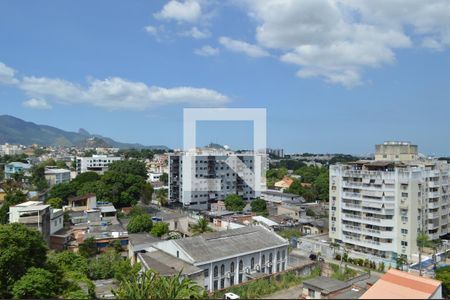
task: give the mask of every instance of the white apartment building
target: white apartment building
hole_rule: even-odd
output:
[[[76,157],[77,162],[76,165],[77,173],[80,174],[86,172],[96,172],[102,175],[108,168],[109,163],[123,159],[120,157],[115,157],[104,155],[92,155],[92,157]]]
[[[199,150],[194,158],[188,157],[185,152],[181,152],[169,155],[169,201],[174,202],[181,202],[185,208],[200,210],[204,210],[208,209],[208,203],[223,200],[230,194],[236,194],[241,196],[245,200],[253,199],[260,196],[261,192],[252,187],[259,185],[261,190],[265,190],[265,179],[258,183],[254,182],[255,178],[254,173],[256,160],[260,160],[262,165],[261,170],[265,170],[266,159],[266,155],[262,154],[256,154],[260,157],[256,159],[254,153],[237,153],[230,151],[214,150],[208,149],[206,150]],[[187,159],[191,159],[190,170],[191,180],[196,180],[192,184],[193,191],[183,191],[183,168],[187,166]],[[208,183],[207,179],[214,179],[218,180],[217,184],[212,184]],[[230,162],[231,158],[231,167],[226,161]]]
[[[69,182],[71,179],[71,171],[66,169],[50,168],[46,168],[45,171],[45,178],[47,181],[50,187],[54,186],[54,185],[66,182]]]
[[[0,145],[0,156],[7,155],[19,155],[23,153],[23,149],[24,147],[20,145],[16,145],[5,143],[6,144]]]
[[[346,248],[393,260],[399,255],[406,255],[408,259],[417,260],[418,249],[416,240],[419,232],[426,232],[432,241],[448,233],[449,177],[449,166],[446,161],[426,159],[419,157],[417,150],[417,146],[402,142],[389,142],[376,146],[375,160],[333,165],[330,169],[330,186],[329,235],[333,242],[338,242]]]

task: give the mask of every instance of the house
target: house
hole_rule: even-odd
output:
[[[76,157],[76,169],[78,174],[86,172],[96,172],[102,174],[109,169],[108,167],[112,162],[121,160],[121,157],[115,157],[104,155],[92,155],[92,157]]]
[[[149,173],[148,174],[148,181],[153,183],[154,182],[159,182],[160,180],[161,175],[162,177],[162,173],[157,173],[151,172]]]
[[[303,286],[301,298],[304,299],[331,299],[335,296],[351,288],[351,284],[346,282],[322,276],[307,280],[303,282]]]
[[[298,202],[298,203],[306,201],[301,197],[299,195],[287,193],[284,193],[280,191],[276,190],[267,190],[261,193],[261,199],[265,200],[267,202],[271,202],[277,204],[281,204],[287,201]]]
[[[138,256],[137,258],[138,253],[142,253],[147,251],[145,250],[148,249],[155,243],[161,241],[161,239],[153,236],[147,233],[129,233],[128,256],[131,262],[131,264],[136,264],[134,263],[138,262]]]
[[[97,202],[96,195],[92,193],[88,194],[87,194],[80,196],[68,198],[68,205],[63,207],[64,212],[65,211],[69,210],[72,211],[84,211],[94,209],[98,208],[97,207]]]
[[[63,224],[64,218],[62,209],[55,209],[50,206],[37,201],[29,201],[9,207],[9,223],[20,223],[24,224],[28,227],[34,228],[41,232],[45,240],[49,241],[49,236],[63,228]]]
[[[190,235],[189,224],[190,219],[188,215],[184,213],[170,213],[160,212],[155,214],[151,219],[155,222],[161,221],[167,223],[168,223],[170,232],[175,232],[181,235],[182,236]]]
[[[274,184],[274,187],[281,190],[287,189],[291,186],[294,181],[294,180],[287,176],[283,176],[285,177],[283,179],[279,181]]]
[[[7,164],[6,164],[4,168],[4,173],[5,179],[10,179],[14,176],[13,175],[18,173],[22,173],[26,176],[30,176],[30,170],[32,166],[31,164],[19,162],[12,162]]]
[[[71,171],[66,169],[50,168],[46,168],[45,171],[45,178],[47,181],[50,187],[54,186],[54,185],[66,182],[69,182],[71,179]]]
[[[398,270],[391,269],[386,273],[371,287],[364,293],[360,299],[442,299],[442,282],[434,279],[426,278]]]
[[[288,241],[262,226],[246,226],[241,228],[208,233],[202,235],[187,238],[163,241],[154,244],[153,248],[157,249],[200,269],[204,271],[204,279],[202,284],[208,292],[226,288],[266,274],[278,273],[287,269],[288,265]]]
[[[299,220],[300,217],[304,214],[305,210],[300,203],[284,203],[281,205],[277,206],[277,215],[287,216],[295,220]]]
[[[300,231],[305,235],[316,235],[326,233],[328,232],[328,219],[318,219],[306,218],[304,219],[300,219]]]

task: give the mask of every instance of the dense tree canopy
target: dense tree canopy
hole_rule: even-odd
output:
[[[156,222],[153,226],[150,232],[153,236],[158,237],[160,237],[164,235],[165,234],[169,233],[169,224],[165,222]]]
[[[246,205],[244,200],[240,196],[235,194],[231,194],[226,197],[224,202],[227,210],[232,211],[239,212],[243,210],[245,206]]]
[[[266,201],[263,200],[259,198],[255,198],[251,203],[252,212],[262,215],[268,215]]]
[[[14,285],[12,290],[13,298],[16,299],[47,299],[56,298],[60,291],[61,287],[61,278],[47,270],[40,268],[31,267],[24,276],[21,277]]]
[[[145,163],[142,162],[138,160],[132,159],[128,159],[130,160],[123,160],[115,161],[109,165],[108,169],[112,172],[116,172],[121,173],[130,174],[143,177],[143,178],[147,178],[147,172],[146,168]]]
[[[47,248],[40,234],[37,230],[27,228],[24,224],[12,223],[14,224],[0,225],[0,298],[10,298],[13,284],[23,276],[29,268],[34,267],[38,268],[44,266],[46,259],[46,254]]]
[[[436,279],[442,281],[443,289],[443,294],[444,298],[448,298],[450,295],[450,266],[444,266],[446,267],[441,267],[436,270]]]
[[[153,224],[150,215],[146,214],[139,214],[131,217],[127,227],[127,231],[130,233],[149,232],[152,228]]]

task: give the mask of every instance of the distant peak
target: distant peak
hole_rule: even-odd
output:
[[[90,133],[86,130],[82,128],[81,127],[78,131],[79,134],[86,136],[90,136]]]

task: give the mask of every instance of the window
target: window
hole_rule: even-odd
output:
[[[239,271],[242,272],[243,270],[243,262],[241,259],[239,262]]]
[[[218,280],[214,280],[213,289],[214,290],[218,290]]]
[[[231,275],[230,278],[230,286],[233,286],[234,284],[234,277],[235,279],[234,275]]]
[[[280,251],[277,251],[277,255],[276,258],[277,256],[277,261],[281,260],[280,259]]]
[[[233,273],[235,271],[234,266],[234,262],[231,262],[230,267],[230,272]]]
[[[401,245],[404,246],[408,246],[408,243],[405,241],[401,241]]]
[[[401,196],[404,197],[408,197],[408,193],[402,193]]]
[[[225,272],[225,268],[224,264],[222,264],[220,269],[220,273],[222,277],[223,276]]]
[[[404,234],[408,234],[408,230],[406,229],[401,229],[401,233]]]
[[[209,276],[209,269],[205,269],[204,272],[204,276],[205,278]]]
[[[330,207],[332,208],[332,211],[336,211],[336,207],[334,206]]]
[[[218,268],[216,265],[214,268],[214,278],[218,277]]]
[[[331,217],[332,222],[333,221],[336,221],[336,217]]]
[[[262,255],[261,264],[261,272],[264,273],[265,273],[265,255]]]
[[[225,280],[223,277],[220,281],[220,288],[223,289],[224,289],[225,285]]]
[[[177,258],[179,258],[179,251],[177,251],[176,254]]]
[[[254,268],[254,259],[252,256],[250,266],[251,270],[255,269]]]
[[[284,260],[286,256],[286,250],[283,250],[282,253],[282,259]]]

